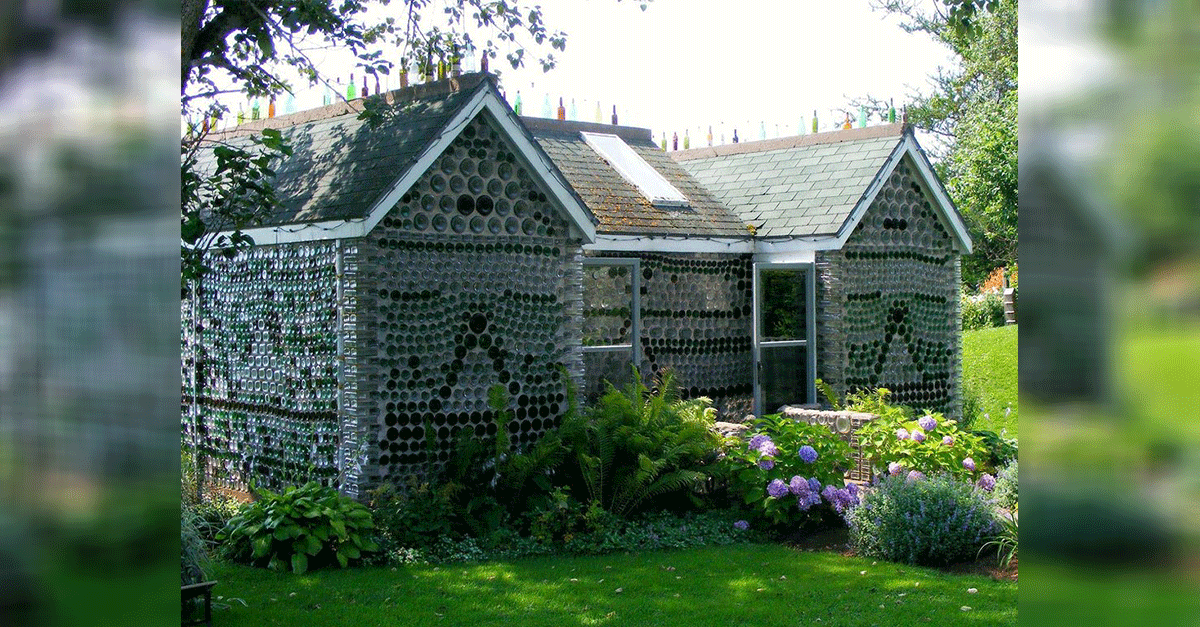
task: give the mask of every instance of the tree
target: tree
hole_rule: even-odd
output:
[[[428,69],[442,59],[452,63],[470,52],[494,60],[503,47],[505,59],[514,69],[524,65],[526,49],[551,50],[537,59],[545,72],[555,66],[554,50],[565,50],[566,33],[548,30],[539,5],[529,6],[522,0],[461,0],[436,6],[428,0],[183,0],[181,10],[181,105],[184,118],[210,120],[229,111],[215,99],[226,92],[269,97],[294,90],[282,72],[289,68],[311,84],[329,84],[309,55],[320,45],[351,49],[366,74],[388,74],[398,63],[406,69],[411,62]],[[206,272],[205,253],[214,246],[231,253],[254,243],[242,230],[259,223],[278,206],[273,191],[271,162],[289,149],[278,133],[254,136],[251,149],[210,139],[206,122],[201,122],[181,140],[182,195],[181,254],[183,291]],[[201,148],[212,150],[215,162],[201,172],[197,170]],[[399,56],[384,56],[384,48],[399,49]],[[643,11],[651,0],[640,1]]]
[[[956,64],[950,68],[940,68],[931,78],[932,92],[910,94],[906,112],[910,123],[935,135],[940,141],[928,148],[954,202],[966,218],[976,249],[963,262],[963,283],[976,286],[995,268],[1017,262],[1017,0],[943,0],[927,4],[914,0],[879,0],[873,7],[901,18],[900,27],[911,33],[924,33],[945,45],[954,53]],[[886,104],[869,96],[854,102],[876,110],[886,110]]]

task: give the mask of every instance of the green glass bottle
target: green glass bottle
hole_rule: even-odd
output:
[[[813,113],[812,124],[812,132],[815,134],[819,132],[818,119],[816,109]]]
[[[357,87],[356,87],[353,74],[350,77],[349,83],[347,89],[347,100],[354,100],[357,96]]]
[[[661,149],[665,152],[667,149],[667,141],[665,131],[662,133],[661,144]]]
[[[522,115],[522,111],[523,107],[522,104],[522,100],[519,89],[516,94],[514,106],[514,113],[519,116]]]
[[[260,104],[258,98],[255,98],[252,105],[251,114],[251,119],[256,120],[260,119]]]
[[[896,111],[894,105],[894,99],[890,99],[890,105],[888,113],[888,120],[889,124],[894,124],[896,120]]]

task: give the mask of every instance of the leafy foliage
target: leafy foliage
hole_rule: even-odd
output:
[[[987,466],[998,469],[1012,461],[1017,459],[1018,453],[1018,443],[1016,439],[1006,437],[993,431],[985,429],[976,429],[969,432],[978,437],[983,450],[980,456]]]
[[[727,465],[731,491],[752,511],[754,518],[779,528],[794,529],[800,525],[827,517],[830,510],[828,505],[815,508],[799,507],[796,493],[789,491],[779,497],[768,495],[768,485],[775,480],[790,485],[793,477],[817,479],[821,486],[844,487],[844,472],[848,469],[851,456],[849,445],[826,427],[795,420],[779,414],[757,418],[748,434],[768,437],[778,452],[774,455],[767,455],[752,446],[753,440],[742,441],[726,453],[723,463]],[[811,447],[816,455],[814,462],[805,462],[798,453],[804,445]]]
[[[1017,258],[1017,0],[943,0],[931,4],[909,0],[874,0],[873,7],[900,19],[899,27],[908,32],[924,34],[952,50],[956,63],[931,77],[932,89],[926,93],[908,94],[906,111],[909,123],[934,135],[939,140],[926,147],[937,162],[938,174],[967,223],[974,243],[974,251],[963,258],[963,283],[976,287],[993,268],[1013,264]],[[887,100],[869,96],[855,100],[851,106],[863,106],[881,116],[888,108]]]
[[[993,500],[1000,506],[1011,510],[1016,508],[1018,504],[1018,487],[1019,475],[1018,460],[1014,459],[1009,463],[1001,468],[996,475],[996,483],[992,495]]]
[[[385,483],[367,493],[377,532],[376,536],[382,554],[391,555],[403,548],[419,548],[431,546],[440,538],[451,535],[454,507],[446,488],[436,489],[428,483],[412,478],[404,491],[389,483]]]
[[[585,493],[608,511],[621,516],[636,511],[649,499],[699,486],[708,478],[701,468],[714,459],[718,440],[711,428],[716,414],[708,398],[681,400],[672,373],[665,371],[652,391],[645,386],[635,368],[631,382],[623,391],[608,383],[608,390],[586,415],[575,411],[564,418],[559,429],[564,442],[574,455],[577,472],[566,481],[576,495]]]
[[[887,401],[889,390],[881,388],[872,393],[863,392],[852,396],[848,403],[850,410],[876,414],[877,418],[866,423],[858,431],[860,445],[864,455],[871,460],[874,473],[885,474],[892,468],[899,472],[917,471],[929,475],[944,473],[963,479],[971,479],[977,468],[964,466],[965,460],[970,459],[983,466],[985,451],[980,436],[959,429],[956,421],[948,419],[937,413],[926,414],[914,419],[912,409],[901,406],[892,406]],[[937,425],[931,429],[924,429],[919,424],[930,419]]]
[[[209,566],[208,547],[198,529],[196,516],[186,502],[181,504],[180,544],[181,552],[181,586],[206,581],[206,572]]]
[[[968,294],[964,293],[961,297],[961,330],[974,330],[1004,326],[1005,322],[1003,303],[1001,296],[994,293]]]
[[[370,509],[340,494],[333,488],[311,482],[301,487],[292,486],[280,493],[260,489],[260,499],[231,520],[216,538],[231,544],[235,559],[269,567],[273,570],[291,569],[294,573],[301,574],[313,567],[336,561],[343,569],[352,560],[360,559],[363,553],[377,550],[378,546],[369,535],[374,526]]]
[[[981,547],[980,553],[992,546],[996,548],[998,560],[1002,566],[1008,567],[1017,556],[1019,544],[1019,533],[1018,516],[1015,510],[998,519],[999,532]]]
[[[987,540],[991,538],[997,526],[991,505],[979,490],[948,475],[939,475],[928,479],[911,479],[903,476],[885,477],[863,492],[861,504],[849,510],[847,518],[851,533],[851,543],[860,555],[893,561],[926,566],[940,566],[974,558]]]

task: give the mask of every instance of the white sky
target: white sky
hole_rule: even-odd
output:
[[[740,2],[697,0],[654,0],[643,13],[635,0],[540,0],[549,29],[567,31],[567,51],[557,53],[558,67],[543,74],[533,51],[526,51],[527,67],[514,72],[502,58],[492,61],[491,70],[499,72],[510,104],[520,90],[525,115],[541,116],[547,94],[556,110],[560,95],[569,109],[573,97],[580,120],[594,121],[597,100],[602,104],[602,120],[608,122],[615,103],[621,124],[653,129],[655,140],[678,131],[681,145],[685,129],[690,129],[693,147],[703,145],[709,124],[713,127],[714,143],[730,139],[734,127],[743,140],[758,139],[763,124],[768,137],[796,134],[802,121],[808,133],[814,108],[824,131],[844,118],[833,112],[857,96],[895,97],[898,105],[912,90],[928,91],[928,77],[951,62],[949,50],[923,35],[908,35],[897,24],[897,19],[871,9],[867,0],[751,0]],[[331,51],[314,55],[322,71],[343,79],[354,68],[349,55]],[[321,105],[320,87],[297,93],[297,109]],[[399,86],[394,74],[384,88]],[[391,6],[382,11],[399,11],[403,6]],[[277,111],[284,112],[285,102],[277,102]],[[230,106],[237,111],[237,96]]]

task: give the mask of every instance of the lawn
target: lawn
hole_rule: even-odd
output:
[[[564,625],[748,625],[901,626],[912,625],[1015,625],[1017,621],[1017,583],[994,581],[986,576],[950,575],[939,571],[843,556],[830,552],[803,552],[777,545],[745,544],[697,549],[570,558],[534,558],[489,563],[360,568],[316,571],[301,576],[223,564],[213,574],[220,582],[215,592],[228,607],[215,611],[214,623],[222,626],[281,625],[312,627],[331,625],[559,626]]]
[[[965,391],[975,392],[980,404],[980,415],[972,427],[987,429],[1000,433],[1005,428],[1009,437],[1018,438],[1017,374],[1018,370],[1018,324],[963,332],[963,370]],[[1011,406],[1011,413],[1006,416],[1004,411]]]

